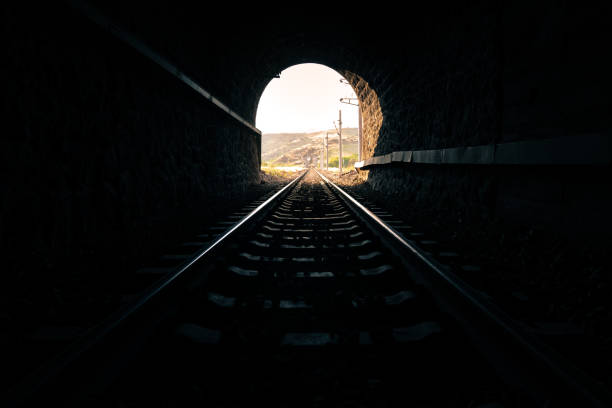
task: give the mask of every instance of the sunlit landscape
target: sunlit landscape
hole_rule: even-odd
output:
[[[266,88],[260,100],[257,113],[256,125],[263,132],[262,139],[261,162],[263,171],[297,171],[309,166],[326,167],[330,170],[338,170],[339,141],[338,130],[342,135],[343,168],[347,169],[353,165],[357,159],[358,129],[358,115],[357,106],[341,102],[340,98],[356,98],[353,90],[338,72],[320,64],[301,64],[289,68],[281,72],[280,77],[271,81]],[[325,161],[325,140],[327,134],[327,167]],[[342,111],[342,125],[338,124],[339,111]]]
[[[327,133],[328,141],[329,168],[338,168],[338,142],[339,138],[335,130],[328,130],[324,131],[305,133],[271,133],[262,135],[262,168],[302,168],[307,165],[318,165],[321,158],[325,159],[325,138]],[[351,165],[357,160],[357,128],[347,128],[342,131],[342,142],[344,167]]]

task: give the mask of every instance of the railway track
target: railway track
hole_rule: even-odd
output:
[[[529,335],[503,313],[409,243],[401,232],[409,226],[387,224],[314,170],[309,170],[228,228],[178,270],[168,273],[135,301],[89,333],[18,388],[10,398],[13,405],[34,405],[56,399],[62,406],[176,406],[202,404],[209,406],[249,406],[261,403],[274,406],[338,406],[507,407],[608,406],[607,393]]]

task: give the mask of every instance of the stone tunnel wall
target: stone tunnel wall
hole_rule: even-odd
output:
[[[506,3],[501,22],[503,29],[503,95],[503,114],[500,140],[505,141],[558,137],[594,133],[609,133],[612,129],[609,112],[612,87],[612,61],[601,52],[608,47],[609,29],[609,19],[612,12],[612,4],[602,2],[586,7],[578,3],[547,1],[524,8],[514,3]]]
[[[358,97],[362,116],[362,141],[361,150],[363,159],[373,157],[376,149],[381,127],[383,122],[383,116],[378,96],[368,83],[368,82],[358,75],[349,71],[346,71],[342,73],[353,87],[355,92]]]
[[[456,146],[486,144],[492,141],[498,131],[498,101],[499,83],[498,79],[499,63],[495,16],[484,13],[457,19],[463,24],[444,20],[433,23],[424,39],[417,37],[406,41],[398,47],[404,58],[383,62],[369,77],[368,82],[378,95],[383,119],[373,155],[380,155],[399,150],[431,149]]]
[[[379,95],[383,121],[379,134],[367,134],[365,142],[368,147],[376,136],[374,156],[401,150],[414,150],[490,144],[526,140],[595,134],[610,135],[612,130],[606,106],[610,107],[611,65],[601,54],[606,23],[602,16],[610,15],[599,8],[581,9],[550,2],[526,8],[509,4],[496,11],[457,17],[457,25],[451,25],[427,43],[430,53],[420,52],[419,46],[404,65],[397,68],[390,64],[369,77],[369,85]],[[605,236],[612,221],[606,209],[612,206],[612,198],[606,183],[610,173],[609,166],[502,166],[414,165],[373,167],[362,175],[373,188],[405,202],[407,211],[466,225],[497,221],[511,228],[540,229],[552,230],[574,238],[585,231]]]
[[[90,270],[109,266],[108,272],[120,272],[122,261],[150,249],[159,242],[194,229],[205,208],[216,199],[237,197],[250,183],[259,181],[260,137],[225,114],[177,79],[86,19],[60,4],[40,6],[35,14],[22,9],[8,8],[4,38],[10,40],[3,54],[3,68],[8,68],[7,81],[2,93],[3,111],[7,120],[1,142],[0,245],[6,251],[3,269],[17,268],[17,275],[29,268],[43,273],[61,270],[69,265]]]
[[[493,7],[489,9],[477,9],[451,19],[433,19],[423,23],[427,30],[415,36],[408,36],[398,43],[396,54],[403,52],[403,57],[382,59],[375,69],[363,74],[368,78],[368,85],[363,87],[358,80],[354,85],[356,89],[363,90],[364,112],[376,111],[371,99],[378,99],[380,118],[369,123],[364,134],[364,158],[405,150],[439,149],[447,147],[480,145],[494,143],[499,137],[501,114],[501,74],[499,10]],[[406,211],[417,214],[438,215],[448,219],[480,220],[494,214],[496,206],[497,185],[490,171],[475,167],[457,169],[451,166],[398,165],[371,168],[360,172],[361,177],[369,183],[373,189],[406,203]],[[368,116],[379,116],[375,113]]]

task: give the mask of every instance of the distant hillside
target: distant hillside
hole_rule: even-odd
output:
[[[320,151],[323,148],[326,131],[322,131],[309,133],[267,133],[262,135],[262,163],[269,165],[287,166],[296,165],[303,165],[306,157],[319,157]],[[343,152],[343,157],[357,152],[357,128],[347,128],[342,130]],[[338,136],[335,129],[327,130],[329,133],[329,154],[330,158],[338,155]]]

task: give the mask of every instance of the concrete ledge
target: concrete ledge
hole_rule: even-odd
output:
[[[612,163],[612,136],[605,134],[587,135],[515,142],[475,146],[470,146],[439,149],[407,151],[398,151],[383,155],[377,156],[355,163],[355,168],[364,169],[373,166],[395,163],[450,164],[544,165],[608,165]]]

